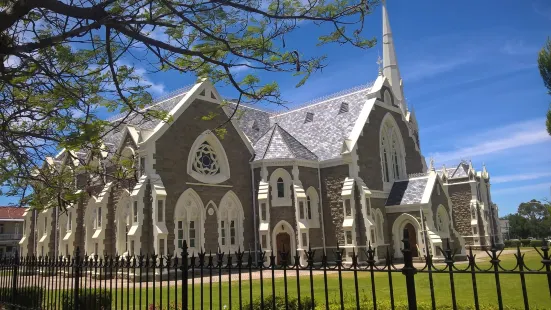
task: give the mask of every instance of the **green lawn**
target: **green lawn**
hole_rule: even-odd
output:
[[[204,309],[210,309],[211,305],[209,292],[212,287],[212,309],[220,309],[239,308],[239,288],[237,282],[231,282],[231,303],[229,299],[229,283],[222,284],[222,297],[219,299],[219,285],[205,283],[202,303]],[[526,284],[529,302],[531,309],[551,309],[551,301],[546,275],[526,275]],[[509,309],[523,309],[523,301],[520,274],[500,274],[503,303]],[[152,304],[154,294],[156,305],[160,303],[162,294],[163,310],[166,309],[169,293],[171,302],[174,301],[175,287],[152,290],[150,283],[150,289],[141,291],[141,303],[138,289],[134,297],[130,289],[129,301],[131,306],[135,303],[136,309],[146,309],[146,291],[148,295],[148,303]],[[476,277],[480,304],[484,306],[483,309],[497,309],[497,297],[495,279],[494,274],[481,274]],[[454,274],[457,304],[463,307],[474,306],[472,281],[470,274]],[[451,306],[451,294],[449,274],[433,274],[437,310]],[[369,272],[358,272],[358,289],[363,309],[372,308],[371,281]],[[355,310],[355,284],[353,272],[342,272],[343,297],[346,304]],[[380,302],[389,304],[390,298],[389,279],[387,273],[375,273],[376,298]],[[431,300],[428,274],[424,273],[415,275],[415,280],[418,302],[429,305]],[[280,296],[297,297],[297,277],[288,277],[287,282],[287,291],[284,290],[284,278],[278,278],[274,281],[276,295]],[[396,304],[405,305],[406,295],[405,277],[400,273],[393,273],[392,279]],[[328,274],[327,279],[327,288],[330,304],[340,305],[339,284],[339,274]],[[315,275],[314,280],[314,293],[317,306],[324,309],[326,295],[324,285],[323,275]],[[193,288],[189,287],[189,303],[194,296],[195,309],[201,309],[201,298],[200,285],[196,284]],[[301,298],[310,298],[310,283],[308,275],[299,278]],[[541,267],[540,257],[535,251],[531,251],[526,254],[526,264],[533,269]],[[241,290],[243,306],[249,303],[251,287],[247,281],[242,284]],[[502,265],[507,268],[512,268],[517,264],[514,255],[501,255]],[[252,280],[252,287],[253,300],[260,299],[260,280]],[[272,278],[264,280],[264,298],[270,297],[272,293]],[[125,307],[127,303],[127,290],[118,290],[116,308],[120,308],[121,300],[121,292],[124,297],[122,303]],[[178,286],[178,300],[181,300],[181,288]],[[480,263],[481,267],[489,267],[490,263]],[[233,275],[231,279],[237,279],[237,275]],[[457,265],[463,268],[467,265]]]

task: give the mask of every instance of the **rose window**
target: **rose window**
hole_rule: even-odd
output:
[[[214,175],[220,173],[220,165],[215,151],[207,142],[203,142],[197,150],[195,154],[195,158],[193,164],[193,170],[201,174],[206,175]]]

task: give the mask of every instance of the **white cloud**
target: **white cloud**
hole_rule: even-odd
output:
[[[532,6],[535,13],[547,19],[551,20],[551,7],[546,7],[543,0],[542,1],[534,2]],[[546,1],[548,0],[544,0]]]
[[[492,184],[504,183],[511,182],[522,181],[533,180],[551,176],[551,172],[538,172],[534,173],[526,173],[516,174],[506,175],[496,176],[492,176],[491,179]]]
[[[20,63],[20,58],[16,56],[10,55],[3,63],[5,67],[11,68],[12,67],[17,67]]]
[[[539,183],[522,186],[518,186],[507,188],[497,189],[493,189],[492,192],[493,195],[498,194],[513,193],[517,193],[529,191],[538,190],[551,189],[551,182],[546,182],[542,183]]]
[[[472,158],[485,155],[500,153],[504,151],[525,146],[533,145],[546,142],[551,142],[551,138],[544,128],[545,123],[543,119],[537,119],[528,121],[521,122],[505,126],[476,135],[472,136],[472,138],[462,143],[464,145],[454,150],[446,152],[437,152],[430,155],[439,163],[446,163],[459,160],[462,158]]]
[[[513,56],[514,55],[527,55],[531,54],[535,55],[537,53],[538,49],[537,47],[525,45],[527,44],[522,40],[517,39],[515,40],[507,40],[503,46],[501,48],[501,52],[505,54]]]
[[[238,74],[251,69],[249,66],[250,64],[250,62],[246,61],[238,63],[237,62],[236,66],[230,68],[230,72],[233,74]]]
[[[444,61],[423,61],[417,62],[413,65],[404,69],[404,79],[411,81],[416,81],[437,76],[437,75],[451,71],[461,66],[472,62],[472,58],[466,57],[468,58],[461,58]]]

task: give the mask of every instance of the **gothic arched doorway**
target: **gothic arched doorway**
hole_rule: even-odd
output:
[[[287,260],[287,264],[290,264],[289,257],[290,257],[291,245],[291,239],[289,234],[285,232],[282,232],[276,235],[276,243],[278,262],[280,264],[282,264],[282,258],[281,253],[283,252],[287,253],[286,256]]]
[[[410,223],[407,223],[404,227],[404,237],[407,230],[407,235],[409,236],[409,240],[410,248],[413,257],[418,257],[419,255],[417,247],[417,233],[414,226]]]

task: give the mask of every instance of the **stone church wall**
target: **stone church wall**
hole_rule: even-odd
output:
[[[437,219],[437,210],[440,205],[444,206],[449,217],[450,207],[447,196],[442,186],[439,182],[436,182],[434,186],[430,200],[431,200],[431,208],[433,215],[433,222],[436,223]],[[457,237],[450,228],[450,247],[453,249],[462,247],[461,246],[458,236]],[[444,250],[448,245],[444,243],[444,239],[442,246]],[[441,188],[440,189],[440,196],[438,193],[437,187]],[[449,219],[451,224],[453,225],[452,219]],[[440,255],[442,253],[437,253]]]
[[[344,244],[344,237],[342,227],[343,219],[344,219],[341,193],[345,178],[349,175],[349,169],[347,165],[342,165],[340,166],[330,167],[321,169],[322,184],[323,200],[323,211],[326,242],[326,247],[336,247],[338,243]]]
[[[306,193],[309,187],[313,187],[317,193],[319,198],[324,199],[321,196],[319,185],[318,170],[317,168],[299,167],[299,178]],[[323,234],[321,220],[321,205],[319,205],[317,212],[318,212],[317,216],[320,221],[319,228],[309,228],[309,236],[310,246],[313,248],[323,248]]]
[[[174,213],[177,200],[186,189],[192,188],[197,192],[205,206],[211,200],[218,206],[223,196],[231,189],[236,194],[242,204],[244,216],[243,226],[244,234],[244,243],[245,250],[254,245],[256,231],[253,218],[254,214],[251,189],[252,188],[250,166],[249,161],[252,156],[236,130],[230,123],[226,126],[227,132],[225,136],[219,139],[226,153],[230,167],[230,179],[218,184],[223,186],[193,185],[187,183],[200,183],[187,174],[187,161],[191,146],[199,135],[208,129],[214,129],[228,119],[226,114],[222,111],[220,105],[196,99],[156,142],[156,160],[155,169],[162,179],[167,195],[165,203],[166,207],[165,214],[168,232],[167,243],[168,254],[173,252],[175,235]],[[205,227],[205,234],[211,234],[218,235],[217,226]],[[210,112],[215,112],[216,116],[209,120],[202,120],[202,118]],[[207,249],[215,251],[217,249]]]
[[[358,138],[357,149],[359,170],[359,175],[370,189],[383,190],[382,174],[380,152],[380,143],[379,139],[381,124],[384,117],[389,113],[393,116],[397,123],[404,142],[406,161],[406,172],[409,174],[422,172],[423,168],[422,159],[419,152],[416,150],[413,138],[409,136],[409,131],[407,126],[399,113],[387,110],[381,107],[375,106],[369,116],[369,120],[364,126],[362,135]]]
[[[452,206],[453,224],[457,231],[463,236],[472,236],[471,223],[471,215],[470,206],[471,196],[471,185],[468,183],[464,183],[462,184],[448,185],[448,189],[450,197],[452,202]],[[466,245],[472,245],[472,238],[466,237],[465,239]]]

